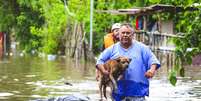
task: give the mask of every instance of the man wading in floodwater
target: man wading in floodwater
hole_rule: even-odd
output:
[[[153,77],[155,73],[160,66],[160,64],[158,60],[151,50],[145,45],[144,44],[133,39],[134,35],[134,31],[133,27],[129,24],[125,23],[127,24],[122,24],[119,30],[119,36],[120,42],[118,42],[103,51],[100,55],[97,61],[96,66],[104,75],[108,75],[108,71],[104,69],[103,65],[106,61],[110,59],[114,59],[120,56],[124,56],[129,58],[132,60],[129,65],[129,66],[124,74],[122,79],[117,82],[118,86],[118,91],[112,93],[114,100],[117,101],[145,101],[145,96],[149,96],[149,79]]]

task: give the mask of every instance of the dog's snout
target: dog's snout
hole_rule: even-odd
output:
[[[129,62],[133,61],[131,60],[133,59],[129,58]]]
[[[126,67],[128,67],[129,63],[127,62],[125,62],[124,65]]]
[[[126,63],[127,67],[129,66],[129,63]]]

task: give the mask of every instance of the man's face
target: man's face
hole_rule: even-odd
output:
[[[122,26],[119,30],[119,34],[120,42],[123,44],[128,44],[132,43],[133,33],[133,32],[130,27],[124,26]]]

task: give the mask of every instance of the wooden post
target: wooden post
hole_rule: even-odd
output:
[[[92,51],[92,49],[93,43],[92,45],[93,41],[93,0],[90,0],[90,43],[89,50]]]

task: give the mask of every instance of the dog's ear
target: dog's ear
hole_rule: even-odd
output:
[[[120,58],[122,57],[119,57],[115,59],[118,63],[119,62],[122,60]]]

